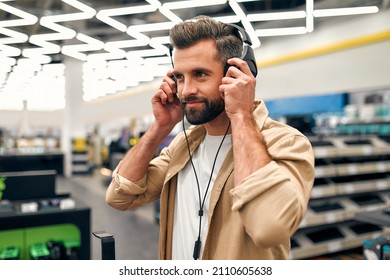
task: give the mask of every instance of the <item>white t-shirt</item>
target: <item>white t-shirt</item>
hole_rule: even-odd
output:
[[[178,173],[178,183],[175,201],[175,206],[173,230],[172,257],[175,260],[192,260],[195,241],[197,240],[199,231],[199,224],[200,218],[198,214],[200,206],[198,186],[194,170],[190,160],[185,167]],[[203,202],[208,183],[210,179],[210,175],[217,151],[224,136],[214,136],[206,135],[204,140],[193,154],[192,157],[198,180],[199,181],[201,202]],[[211,180],[204,204],[201,231],[201,239],[202,245],[200,257],[202,253],[208,229],[208,211],[210,194],[217,174],[232,144],[231,137],[229,133],[224,140],[221,148],[218,154]]]

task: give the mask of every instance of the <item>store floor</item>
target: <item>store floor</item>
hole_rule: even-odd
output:
[[[100,240],[93,236],[92,232],[104,230],[105,231],[114,234],[115,242],[115,255],[117,260],[150,260],[157,259],[158,251],[158,232],[159,228],[154,219],[154,212],[152,204],[138,209],[134,211],[128,211],[122,212],[109,207],[105,202],[105,194],[107,186],[104,184],[103,179],[99,174],[93,175],[83,175],[73,176],[69,178],[57,177],[56,184],[57,193],[69,193],[75,200],[87,205],[91,208],[91,259],[98,260],[102,258]]]

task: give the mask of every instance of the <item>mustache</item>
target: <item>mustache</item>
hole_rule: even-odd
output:
[[[207,99],[203,97],[193,96],[189,96],[181,99],[181,103],[184,104],[191,102],[207,102]]]

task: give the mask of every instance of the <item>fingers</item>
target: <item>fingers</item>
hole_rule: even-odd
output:
[[[229,77],[238,78],[241,73],[242,75],[242,73],[249,76],[253,76],[253,75],[246,61],[243,60],[239,58],[232,58],[227,61],[227,62],[229,65],[234,66],[236,67],[229,67],[228,72],[227,70],[226,76]]]
[[[159,89],[156,94],[156,97],[159,97],[162,104],[166,104],[168,102],[174,102],[176,96],[177,88],[176,83],[173,76],[172,70],[170,70],[165,77],[164,77]]]
[[[235,102],[239,100],[242,101],[242,97],[245,96],[246,102],[250,103],[254,97],[255,93],[256,79],[252,73],[246,61],[239,58],[232,58],[227,61],[230,66],[228,70],[219,87],[219,91],[222,98],[227,102]],[[229,100],[225,99],[228,98]]]

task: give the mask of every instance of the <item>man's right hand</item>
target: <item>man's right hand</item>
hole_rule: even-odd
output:
[[[181,103],[179,98],[177,95],[177,88],[176,83],[173,77],[173,72],[171,69],[164,78],[161,84],[159,89],[152,98],[151,103],[152,101],[153,112],[155,119],[157,123],[160,127],[166,127],[172,129],[178,122],[182,120],[183,116],[183,111]]]

